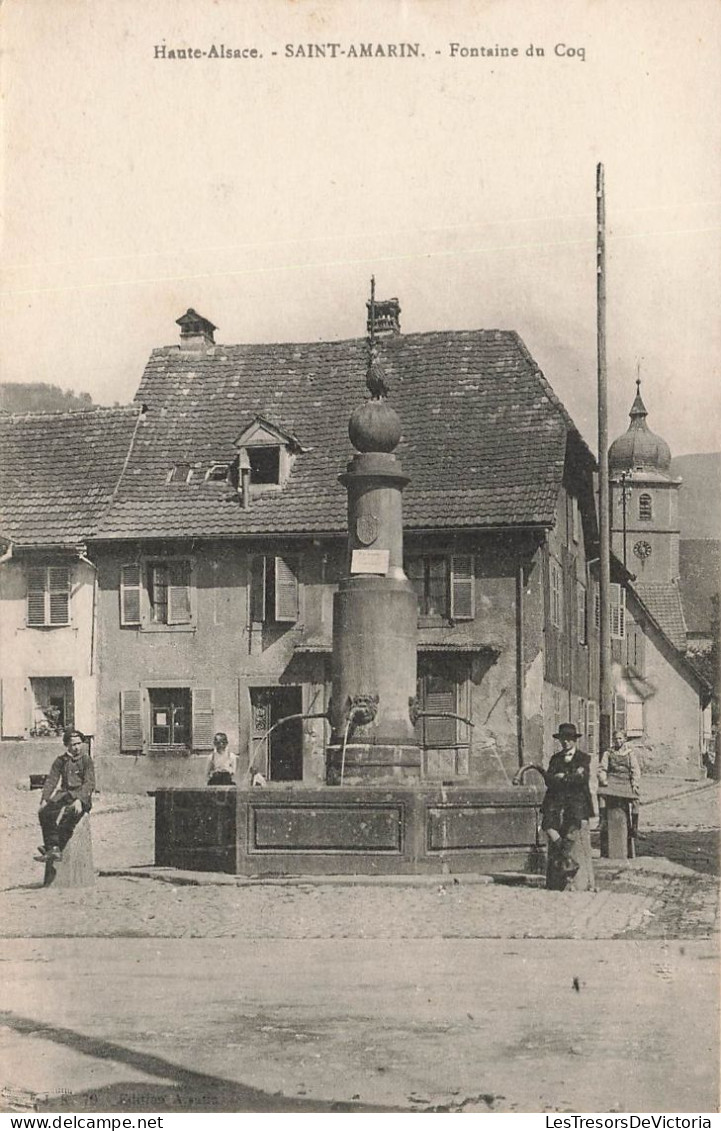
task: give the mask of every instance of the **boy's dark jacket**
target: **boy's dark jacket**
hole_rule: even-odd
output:
[[[80,799],[84,808],[90,809],[92,795],[95,789],[95,775],[92,759],[88,753],[84,751],[75,759],[67,751],[54,760],[42,791],[42,801],[49,801],[60,782],[62,793],[66,794],[74,800]]]

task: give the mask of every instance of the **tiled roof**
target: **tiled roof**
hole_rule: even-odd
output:
[[[347,497],[336,479],[353,453],[347,434],[349,413],[367,396],[364,383],[367,362],[366,339],[324,343],[216,346],[204,354],[167,346],[152,352],[136,398],[149,406],[120,490],[97,532],[101,537],[230,537],[243,534],[345,531]],[[567,436],[574,425],[516,334],[499,330],[397,335],[379,341],[380,358],[390,390],[389,400],[401,418],[404,434],[397,452],[411,481],[404,493],[404,524],[408,529],[552,524],[563,471]],[[258,415],[297,438],[302,448],[284,488],[255,495],[246,511],[230,485],[204,482],[200,474],[187,483],[166,483],[171,466],[185,461],[204,472],[213,463],[231,462],[237,453],[233,443]]]
[[[632,588],[637,593],[645,607],[672,644],[683,653],[686,648],[686,625],[684,620],[678,584],[672,582],[634,582]]]
[[[682,605],[687,628],[690,633],[709,635],[711,632],[713,610],[712,605],[712,597],[721,591],[721,541],[713,539],[682,539],[680,543],[680,582]]]
[[[89,536],[118,482],[130,449],[139,416],[139,405],[75,412],[17,415],[0,415],[0,536],[18,545],[73,545]]]

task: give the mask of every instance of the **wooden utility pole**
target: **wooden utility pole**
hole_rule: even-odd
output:
[[[599,502],[600,536],[600,652],[599,675],[599,750],[603,751],[610,746],[612,697],[613,693],[611,658],[610,623],[610,544],[607,397],[606,328],[605,200],[603,166],[600,162],[597,167],[596,193],[597,205],[597,354],[598,422]]]

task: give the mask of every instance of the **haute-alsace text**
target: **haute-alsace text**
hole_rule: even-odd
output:
[[[160,44],[154,45],[154,58],[172,61],[190,59],[258,59],[263,57],[261,51],[256,47],[233,47],[223,44],[211,44],[209,48],[191,47],[168,47],[163,40]]]

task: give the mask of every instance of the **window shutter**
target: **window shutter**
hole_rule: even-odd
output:
[[[639,736],[643,735],[644,729],[643,706],[643,702],[638,700],[628,700],[626,703],[626,733],[630,736]]]
[[[619,584],[611,584],[610,589],[610,605],[611,637],[615,639],[623,639],[625,635],[625,589]]]
[[[551,621],[554,626],[562,628],[563,620],[562,583],[562,573],[560,565],[556,562],[552,560],[550,564],[551,604]]]
[[[214,712],[213,693],[212,689],[192,689],[192,746],[194,750],[212,748],[215,730],[214,725]]]
[[[87,735],[95,735],[96,731],[96,676],[90,676],[76,677],[73,682],[74,712],[74,725]]]
[[[120,692],[120,711],[121,751],[128,751],[141,750],[143,745],[142,692],[139,688]]]
[[[139,625],[141,621],[141,568],[139,564],[129,564],[121,567],[120,586],[120,603],[121,625]]]
[[[587,640],[587,629],[586,625],[587,611],[587,592],[585,587],[579,582],[577,585],[577,635],[579,644],[586,644]]]
[[[259,623],[265,621],[265,558],[261,556],[251,556],[249,560],[249,584],[250,588],[249,603],[249,614],[251,623]]]
[[[46,567],[29,567],[27,571],[27,624],[33,626],[40,626],[46,623],[45,611]]]
[[[297,564],[288,559],[275,557],[275,621],[280,622],[295,622],[298,618],[298,583],[296,574]]]
[[[167,624],[188,624],[191,620],[190,567],[189,561],[170,561],[168,565],[168,603]]]
[[[598,586],[594,586],[594,622],[596,630],[600,630],[600,592]]]
[[[581,515],[578,498],[574,496],[572,499],[572,539],[577,543],[581,542],[582,534],[582,530]]]
[[[626,701],[623,695],[617,693],[614,697],[614,720],[613,729],[626,731]]]
[[[587,753],[598,753],[597,742],[597,703],[592,700],[587,702],[586,707],[586,731]]]
[[[54,625],[65,625],[69,623],[70,575],[70,570],[67,566],[57,567],[50,566],[48,570],[49,610],[49,624]]]
[[[26,681],[24,677],[2,678],[1,690],[2,694],[2,738],[23,738],[27,736],[28,722],[26,691]]]
[[[430,712],[456,712],[457,707],[456,685],[442,687],[441,682],[428,677],[426,683],[426,694],[423,710]],[[425,718],[425,743],[427,747],[447,746],[456,744],[457,720],[450,718],[429,718]]]
[[[451,618],[458,620],[471,620],[474,616],[474,560],[472,555],[454,555],[452,559],[451,610]]]

